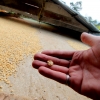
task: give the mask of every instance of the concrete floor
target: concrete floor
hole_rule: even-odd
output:
[[[87,98],[83,96],[82,96],[75,92],[73,90],[66,86],[58,83],[54,81],[44,77],[39,74],[37,70],[32,68],[33,55],[29,55],[28,57],[24,58],[24,60],[20,62],[17,68],[16,76],[10,76],[9,79],[13,85],[14,86],[10,87],[6,84],[4,82],[0,81],[0,87],[2,84],[3,88],[2,93],[12,94],[23,97],[26,97],[33,100],[91,100]],[[56,29],[55,28],[51,26],[45,24],[41,24],[41,26],[36,22],[31,22],[29,21],[24,24],[20,23],[20,21],[17,22],[17,20],[17,19],[11,20],[11,19],[4,18],[0,18],[0,22],[1,20],[3,22],[4,20],[8,22],[4,24],[12,24],[13,30],[12,29],[12,33],[16,27],[17,26],[13,26],[12,22],[13,23],[18,23],[16,25],[19,25],[19,27],[25,25],[27,26],[26,32],[27,31],[29,27],[31,27],[36,30],[36,34],[38,37],[40,41],[40,46],[41,44],[42,48],[40,51],[40,52],[43,50],[75,50],[75,44],[72,43],[75,43],[81,45],[81,48],[82,46],[84,50],[85,49],[89,48],[80,42],[71,38],[68,36],[60,35],[63,33],[51,32]],[[17,100],[24,100],[21,98],[17,98]],[[44,28],[47,30],[42,29],[40,28]],[[38,27],[33,27],[36,25]],[[10,100],[12,100],[11,97]],[[1,21],[0,23],[1,25]],[[1,98],[0,100],[2,100]],[[9,100],[8,98],[7,100]],[[14,98],[13,100],[15,100]],[[30,22],[30,25],[29,24]]]

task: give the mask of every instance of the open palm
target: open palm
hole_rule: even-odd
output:
[[[91,46],[91,48],[87,50],[81,51],[45,51],[41,53],[39,53],[34,56],[33,67],[38,69],[41,74],[47,77],[55,80],[61,83],[65,84],[66,80],[66,76],[67,74],[70,75],[70,82],[69,86],[79,93],[89,97],[96,100],[100,100],[100,45],[100,37],[93,36],[85,33],[83,33],[81,37],[82,41],[86,43]],[[54,63],[54,65],[50,67],[46,64],[47,60],[52,60]]]

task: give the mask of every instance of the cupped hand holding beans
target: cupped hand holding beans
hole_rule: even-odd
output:
[[[49,51],[43,51],[42,53],[38,53],[34,56],[34,60],[32,64],[34,68],[38,69],[39,72],[44,76],[50,78],[59,82],[63,84],[66,84],[66,79],[69,83],[68,85],[77,92],[81,94],[91,98],[95,100],[100,100],[100,37],[95,36],[85,33],[84,32],[81,36],[81,41],[89,45],[91,48],[87,50],[81,51],[53,51],[47,50]],[[51,61],[52,64],[50,65],[49,66],[48,61]],[[69,77],[66,76],[70,75],[69,76]]]

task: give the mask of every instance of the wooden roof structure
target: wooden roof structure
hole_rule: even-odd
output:
[[[77,13],[75,16],[74,18],[72,14],[71,16],[71,13],[62,8],[63,5],[61,6],[59,2],[61,1],[57,0],[0,0],[0,9],[11,11],[13,12],[14,11],[19,14],[21,14],[25,16],[33,18],[35,20],[36,20],[50,24],[57,26],[58,26],[66,28],[80,32],[84,32],[82,31],[89,32],[94,32],[98,33],[100,31],[98,30],[94,27],[95,26],[90,25],[90,22],[89,25],[87,25],[88,23],[87,22],[85,26],[84,21],[86,21],[82,19],[82,16],[76,16],[76,15],[78,15]],[[66,9],[70,9],[71,12],[71,9],[66,6]],[[82,22],[81,24],[81,20],[83,20]],[[55,1],[56,3],[52,2]],[[80,20],[77,20],[78,19]]]

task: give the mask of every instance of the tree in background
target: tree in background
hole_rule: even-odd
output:
[[[98,23],[98,21],[97,20],[93,20],[92,17],[85,17],[86,20],[91,23],[95,25],[99,24]]]
[[[97,20],[93,20],[92,17],[85,17],[85,19],[89,22],[94,25],[100,30],[100,24]]]
[[[99,22],[96,26],[100,31],[100,24]]]
[[[77,1],[76,3],[70,2],[70,7],[75,11],[80,12],[78,11],[82,10],[82,1]]]
[[[70,2],[70,6],[72,10],[73,8],[73,10],[78,12],[79,13],[82,9],[82,1],[76,1],[78,2],[73,3],[75,2]],[[85,17],[85,19],[89,22],[94,25],[100,30],[100,24],[97,20],[93,20],[92,17],[88,16],[90,17]]]

